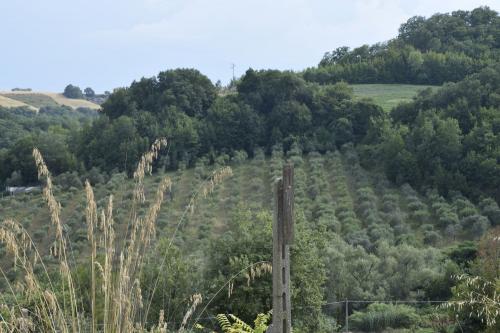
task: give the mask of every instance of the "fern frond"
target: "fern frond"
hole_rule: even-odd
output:
[[[218,314],[216,317],[219,325],[222,329],[224,333],[265,333],[269,325],[267,324],[271,317],[271,310],[267,314],[258,314],[257,318],[254,320],[255,328],[253,328],[235,315],[231,314],[227,316],[223,314]]]
[[[236,323],[239,329],[241,329],[241,332],[248,333],[253,333],[254,331],[252,327],[237,317],[237,316],[230,314],[230,318]]]
[[[271,312],[266,313],[268,314],[258,314],[257,317],[254,322],[255,324],[255,333],[263,333],[267,330],[268,326],[268,324],[267,324],[271,316]]]
[[[225,333],[231,333],[231,323],[225,314],[218,314],[216,317],[217,320],[219,325]]]

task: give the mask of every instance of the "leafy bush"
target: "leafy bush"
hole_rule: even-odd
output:
[[[368,306],[367,310],[364,312],[356,312],[349,317],[349,323],[352,328],[366,332],[379,332],[388,328],[410,328],[415,326],[419,321],[419,316],[416,314],[415,309],[405,305],[381,304],[374,303]]]
[[[265,155],[263,149],[259,147],[254,150],[254,160],[259,161],[263,161],[265,159]]]
[[[486,198],[480,201],[479,206],[480,204],[482,214],[488,217],[492,225],[495,226],[500,224],[500,209],[497,203],[494,199],[490,198]]]
[[[83,185],[76,172],[65,172],[55,177],[55,184],[61,186],[63,190],[67,190],[71,188],[75,188],[80,189],[84,186]]]
[[[246,151],[242,150],[238,150],[233,153],[232,161],[236,164],[242,164],[248,159],[248,155]]]

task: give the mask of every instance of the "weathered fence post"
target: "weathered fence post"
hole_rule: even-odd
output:
[[[345,302],[345,331],[348,332],[349,332],[349,326],[348,319],[349,315],[348,312],[348,299],[346,299]]]
[[[275,213],[273,227],[273,298],[272,333],[291,333],[291,312],[290,289],[290,252],[289,248],[293,241],[294,236],[293,223],[293,207],[294,203],[293,184],[293,164],[288,164],[283,167],[283,176],[275,183]]]

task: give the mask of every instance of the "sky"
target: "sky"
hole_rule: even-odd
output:
[[[220,79],[224,85],[232,78],[232,63],[236,77],[243,75],[248,68],[263,69],[299,70],[317,65],[324,53],[344,45],[352,47],[389,40],[397,35],[399,25],[415,14],[428,17],[437,12],[444,13],[460,9],[470,10],[479,6],[487,6],[500,12],[500,0],[247,0],[6,0],[0,0],[0,90],[9,90],[14,87],[29,88],[39,91],[62,91],[69,82],[82,88],[90,86],[97,92],[130,85],[133,80],[156,75],[160,71],[177,67],[198,69],[214,82]]]

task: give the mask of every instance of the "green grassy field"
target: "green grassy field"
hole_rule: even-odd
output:
[[[349,86],[353,88],[355,97],[359,99],[364,98],[371,98],[376,104],[381,106],[385,111],[389,111],[394,107],[403,102],[411,101],[412,97],[416,95],[418,92],[428,88],[435,89],[439,88],[436,86],[416,85],[402,84],[354,84]]]

